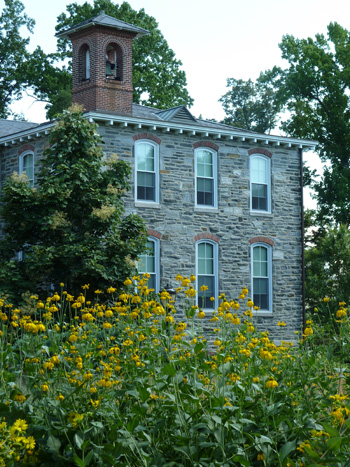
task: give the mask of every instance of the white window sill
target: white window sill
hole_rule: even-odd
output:
[[[263,217],[271,217],[274,215],[270,212],[260,211],[250,211],[250,215],[252,216]]]
[[[256,317],[267,317],[272,318],[273,316],[273,312],[271,311],[253,311],[253,316]]]
[[[138,208],[147,208],[160,209],[161,205],[159,203],[153,202],[135,202],[135,207]]]
[[[200,207],[202,206],[195,206],[194,211],[194,212],[211,213],[219,213],[219,209],[215,207],[206,206]]]

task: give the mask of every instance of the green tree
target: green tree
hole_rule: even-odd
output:
[[[9,106],[13,100],[21,98],[24,82],[23,77],[24,69],[24,65],[29,56],[27,48],[30,39],[21,37],[21,30],[24,26],[31,33],[35,22],[24,13],[24,5],[18,0],[5,0],[5,7],[0,16],[0,118],[6,118],[10,113]]]
[[[151,34],[133,41],[133,72],[134,102],[160,108],[166,108],[178,105],[185,105],[190,107],[193,103],[193,99],[189,95],[186,87],[187,83],[185,71],[181,70],[182,62],[178,60],[159,29],[158,24],[154,17],[147,15],[144,9],[134,10],[126,1],[116,5],[112,0],[94,0],[93,4],[86,2],[81,5],[74,3],[67,5],[67,12],[58,16],[57,31],[71,27],[85,20],[98,15],[103,11],[109,15],[148,30]],[[48,117],[53,118],[58,111],[62,111],[68,103],[71,92],[71,63],[62,70],[55,65],[57,60],[71,59],[71,42],[67,39],[59,39],[58,44],[58,53],[45,56],[42,50],[38,48],[32,60],[33,64],[28,69],[26,76],[27,84],[32,86],[38,98],[47,101]],[[40,69],[43,63],[44,70],[41,74]]]
[[[281,84],[283,77],[283,73],[280,68],[276,67],[261,74],[255,83],[251,80],[246,81],[232,78],[227,79],[227,87],[230,89],[218,100],[222,103],[226,116],[223,122],[233,126],[263,133],[270,133],[272,129],[276,127],[280,112],[283,105],[283,101],[280,96]]]
[[[306,281],[306,301],[308,308],[311,312],[318,306],[323,297],[327,296],[334,299],[348,303],[350,296],[350,232],[347,226],[343,224],[336,228],[325,228],[315,234],[317,238],[317,243],[306,248],[305,253]],[[328,316],[324,316],[323,319],[328,319]]]
[[[31,187],[26,180],[26,176],[15,174],[7,180],[3,192],[1,216],[5,223],[4,232],[5,236],[0,245],[0,287],[13,293],[46,289],[63,281],[76,294],[84,283],[91,283],[95,287],[120,286],[123,280],[135,270],[135,260],[143,250],[146,240],[144,224],[140,217],[134,215],[124,216],[123,196],[129,188],[130,166],[113,155],[107,162],[103,158],[101,142],[95,126],[84,119],[80,108],[74,107],[69,111],[65,111],[50,134],[51,145],[45,152],[36,188]],[[22,261],[13,259],[17,252],[22,252]]]
[[[318,33],[315,38],[297,39],[292,36],[283,37],[281,45],[282,57],[289,62],[289,67],[285,73],[284,92],[290,116],[283,126],[284,131],[293,136],[310,138],[319,141],[318,148],[322,161],[330,163],[321,180],[314,184],[318,202],[317,221],[323,223],[333,224],[341,223],[350,224],[350,105],[349,97],[350,93],[350,32],[336,23],[329,23],[328,28],[328,37]]]

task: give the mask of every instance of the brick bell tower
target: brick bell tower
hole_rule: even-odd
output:
[[[132,78],[132,39],[146,35],[148,31],[116,19],[101,12],[101,14],[56,34],[57,38],[69,38],[72,43],[73,52],[72,66],[73,70],[72,81],[72,101],[81,105],[88,111],[102,111],[132,114],[133,91]]]

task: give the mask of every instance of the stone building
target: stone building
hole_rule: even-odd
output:
[[[126,197],[126,211],[138,213],[146,221],[149,237],[149,252],[141,257],[139,270],[151,274],[150,282],[156,290],[175,286],[174,278],[178,272],[185,276],[196,275],[196,290],[205,284],[209,289],[200,295],[200,304],[210,312],[218,303],[218,296],[224,292],[228,298],[236,298],[243,286],[247,286],[254,303],[261,308],[257,313],[260,326],[276,335],[276,324],[279,320],[287,322],[283,337],[292,339],[294,330],[300,329],[303,319],[303,211],[302,188],[302,151],[313,147],[315,142],[256,133],[196,118],[183,105],[163,110],[132,104],[132,40],[148,33],[142,29],[102,14],[60,33],[57,37],[69,37],[73,45],[73,101],[82,104],[86,109],[86,118],[97,123],[103,140],[106,157],[113,153],[131,163],[133,190]],[[53,123],[36,124],[24,122],[0,121],[1,185],[7,175],[15,171],[25,171],[31,183],[35,184],[35,173]]]

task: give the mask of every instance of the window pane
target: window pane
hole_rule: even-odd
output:
[[[213,206],[214,204],[214,180],[212,179],[198,178],[197,181],[197,204],[202,205]]]
[[[213,177],[213,156],[211,152],[202,150],[204,151],[198,151],[196,155],[197,155],[197,175],[203,177]]]
[[[266,184],[268,183],[268,173],[267,175],[268,164],[267,160],[262,158],[255,158],[251,159],[251,180],[253,183],[257,183]]]
[[[199,276],[198,279],[198,304],[200,307],[207,308],[213,308],[214,306],[210,299],[210,297],[215,297],[215,280],[214,276]],[[200,291],[200,287],[204,285],[208,286],[208,290],[204,291]]]
[[[269,298],[268,287],[268,279],[255,278],[254,280],[253,278],[253,291],[254,289],[253,297],[254,305],[259,307],[262,309],[268,310],[269,308],[269,303],[268,296]]]
[[[151,173],[143,172],[137,172],[137,199],[142,200],[148,200],[155,201],[155,174]]]
[[[252,209],[261,210],[267,211],[267,185],[262,185],[254,183],[252,185]]]
[[[214,266],[213,249],[213,245],[212,245],[208,243],[201,243],[199,244],[198,245],[198,274],[214,274]]]
[[[258,246],[254,248],[253,249],[253,277],[268,277],[268,268],[267,249],[264,247]]]
[[[147,251],[147,252],[141,255],[140,254],[139,261],[139,269],[138,267],[140,273],[155,273],[155,245],[153,241],[147,241],[146,245]]]
[[[136,144],[137,158],[137,168],[138,170],[149,171],[154,171],[154,148],[153,146],[149,144],[142,143],[137,145]]]

